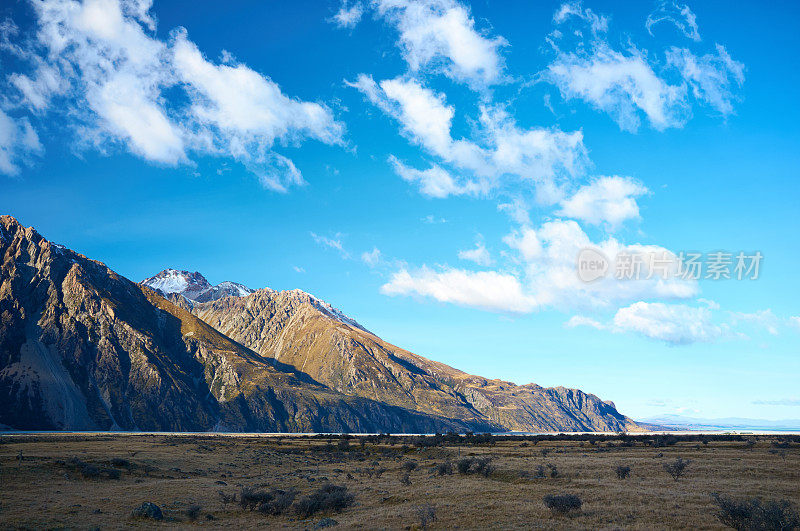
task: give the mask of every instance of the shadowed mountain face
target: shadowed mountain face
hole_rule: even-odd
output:
[[[576,389],[544,388],[534,384],[521,385],[470,375],[443,364],[429,360],[387,343],[329,307],[321,308],[316,299],[298,290],[280,292],[263,288],[243,297],[229,297],[209,302],[185,301],[186,307],[217,330],[264,356],[297,369],[337,391],[423,412],[471,422],[486,422],[503,431],[627,431],[639,429],[635,422],[617,412],[613,404]]]
[[[236,431],[361,431],[424,432],[450,430],[488,430],[486,423],[464,423],[336,392],[293,370],[281,370],[274,362],[231,340],[184,309],[175,305],[148,288],[132,283],[100,263],[47,241],[32,228],[25,228],[10,216],[1,216],[0,225],[0,424],[17,429],[102,429],[192,431],[216,429]]]

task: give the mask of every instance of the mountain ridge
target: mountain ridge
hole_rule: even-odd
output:
[[[635,422],[619,414],[612,401],[603,401],[594,395],[563,387],[544,388],[534,383],[518,385],[505,381],[472,375],[389,344],[329,304],[299,290],[276,291],[270,288],[262,288],[244,296],[224,297],[203,303],[184,294],[172,299],[224,334],[266,357],[296,368],[329,387],[345,394],[367,398],[423,412],[471,421],[488,422],[502,429],[516,431],[534,431],[568,429],[572,431],[596,430],[619,431],[640,429]]]
[[[266,288],[197,302],[175,292],[167,294],[133,282],[98,262],[48,240],[9,216],[1,216],[0,229],[0,424],[17,429],[107,429],[162,431],[385,432],[490,431],[622,431],[639,429],[636,423],[619,413],[612,404],[576,389],[523,386],[471,375],[388,344],[324,301],[299,290],[277,291]],[[209,288],[197,272],[191,296],[202,298]]]
[[[272,362],[242,346],[148,288],[135,284],[98,262],[47,241],[33,229],[22,227],[15,219],[3,215],[0,222],[0,423],[16,429],[54,430],[65,429],[169,431],[193,431],[316,432],[488,430],[490,426],[437,417],[357,397],[346,396]]]

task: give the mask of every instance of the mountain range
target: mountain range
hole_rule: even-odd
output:
[[[643,423],[650,423],[677,430],[698,431],[722,431],[727,430],[744,431],[783,431],[800,432],[800,419],[771,420],[744,418],[732,417],[709,419],[670,414],[666,414],[645,419]]]
[[[389,344],[328,303],[300,290],[251,289],[231,281],[212,286],[200,273],[168,269],[137,284],[112,271],[107,266],[45,239],[33,228],[23,226],[11,216],[1,216],[0,229],[0,425],[13,429],[44,430],[109,430],[295,432],[576,431],[635,431],[643,428],[617,411],[614,404],[576,389],[542,387],[535,384],[520,385],[471,375]]]

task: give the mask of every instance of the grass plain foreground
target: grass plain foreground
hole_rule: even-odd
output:
[[[312,529],[325,527],[413,529],[417,528],[678,529],[724,528],[713,492],[733,500],[785,500],[786,519],[800,504],[800,436],[472,436],[403,437],[376,436],[254,437],[250,436],[17,434],[0,436],[0,528],[107,528],[167,526],[263,527]]]

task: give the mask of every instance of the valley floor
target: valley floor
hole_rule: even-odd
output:
[[[784,436],[707,437],[643,436],[637,437],[597,436],[506,438],[462,437],[426,438],[373,436],[343,439],[338,437],[209,437],[201,435],[30,435],[0,435],[0,528],[106,528],[166,526],[275,527],[313,529],[338,523],[338,528],[552,528],[556,529],[595,528],[722,528],[711,492],[741,498],[784,499],[800,507],[800,438]],[[274,489],[297,492],[293,502],[281,505],[274,500],[292,500],[273,491],[260,511],[241,507],[242,488],[252,488],[256,494]],[[543,505],[544,495],[575,494],[582,500],[581,508],[561,517]],[[160,506],[163,521],[133,517],[131,512],[145,501]],[[663,467],[679,458],[690,460],[682,477],[674,480]],[[329,497],[305,498],[329,483],[347,488],[327,490]],[[617,466],[631,467],[628,479],[617,478]],[[346,507],[336,511],[337,502]]]

